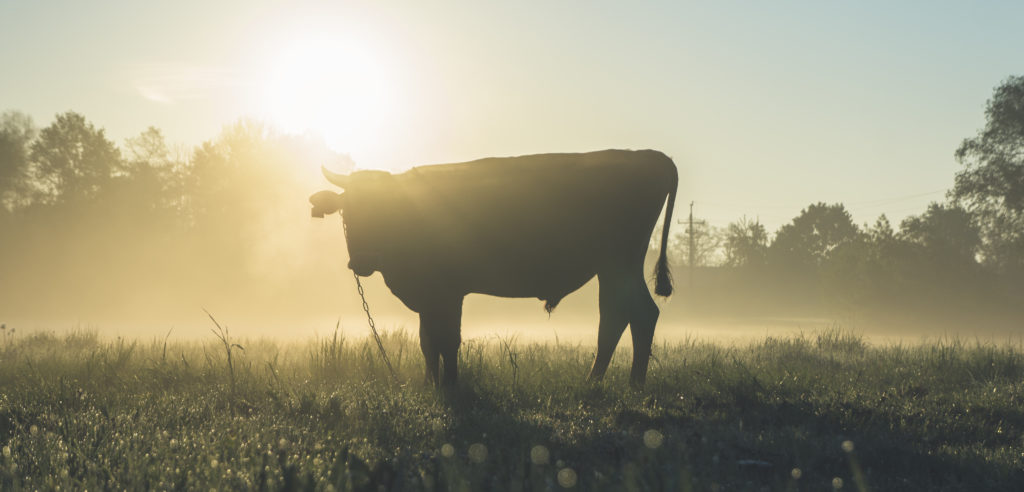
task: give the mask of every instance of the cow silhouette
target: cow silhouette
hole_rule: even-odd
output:
[[[341,210],[345,227],[350,269],[362,277],[380,271],[387,286],[408,308],[420,315],[419,339],[426,362],[426,378],[435,384],[454,385],[457,379],[463,297],[472,292],[502,297],[537,297],[549,312],[566,296],[596,276],[599,280],[599,323],[598,350],[588,379],[602,379],[625,327],[629,324],[634,348],[630,383],[644,384],[659,310],[649,292],[642,268],[652,232],[667,198],[660,253],[654,272],[656,295],[667,296],[672,293],[666,250],[678,180],[677,170],[672,160],[659,151],[607,150],[587,153],[546,154],[484,159],[463,163],[420,166],[398,175],[380,171],[359,171],[344,175],[323,171],[329,181],[345,190],[341,194],[323,190],[310,197],[315,218]]]

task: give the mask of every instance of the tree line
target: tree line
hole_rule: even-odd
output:
[[[785,310],[802,305],[833,311],[837,309],[961,309],[972,306],[981,309],[1018,308],[1024,298],[1024,77],[1010,77],[997,87],[985,107],[986,125],[977,135],[965,139],[954,154],[961,167],[945,200],[931,203],[923,213],[908,217],[895,227],[883,213],[873,224],[857,225],[842,203],[813,203],[772,234],[759,221],[742,218],[720,229],[696,220],[691,240],[689,231],[675,234],[675,255],[683,268],[689,268],[690,248],[700,282],[691,287],[691,295],[730,292],[728,303],[771,304]]]
[[[322,163],[349,170],[354,163],[313,137],[280,134],[258,122],[245,119],[225,127],[220,135],[189,150],[170,146],[159,129],[151,127],[118,146],[81,114],[66,111],[41,130],[24,113],[9,111],[0,115],[0,293],[9,300],[5,307],[38,299],[43,291],[100,302],[113,299],[114,284],[130,291],[147,284],[151,296],[179,288],[231,289],[255,280],[246,264],[272,228],[295,217],[281,217],[280,207],[302,208],[310,187],[296,170],[314,170]],[[985,109],[986,124],[976,135],[965,139],[954,154],[961,166],[948,197],[894,226],[884,214],[872,224],[856,225],[842,203],[813,203],[772,234],[759,221],[742,218],[720,229],[696,223],[692,242],[696,282],[686,293],[693,299],[719,299],[721,305],[781,310],[820,309],[930,308],[936,306],[1016,307],[1024,293],[1024,77],[1009,77],[996,88]],[[685,288],[691,241],[684,231],[673,244],[677,283]]]
[[[34,306],[34,312],[50,313],[66,308],[69,313],[81,312],[75,306],[144,304],[164,298],[179,298],[184,292],[197,294],[255,289],[265,274],[252,255],[263,254],[267,258],[265,243],[282,242],[280,230],[287,220],[308,214],[305,201],[310,185],[303,181],[302,170],[317,170],[322,163],[342,170],[353,166],[348,156],[331,151],[320,138],[280,134],[258,121],[244,120],[225,126],[220,135],[189,150],[169,145],[161,131],[152,127],[118,145],[79,112],[59,113],[49,125],[39,130],[25,113],[8,111],[0,115],[0,310],[10,313]]]

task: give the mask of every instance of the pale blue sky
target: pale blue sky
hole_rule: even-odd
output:
[[[868,222],[884,211],[896,222],[907,214],[918,213],[953,183],[955,147],[983,124],[983,107],[994,86],[1011,74],[1022,74],[1024,4],[1017,2],[651,2],[259,2],[98,2],[0,0],[0,108],[26,111],[43,127],[62,110],[80,111],[119,143],[151,125],[161,128],[171,141],[191,145],[215,136],[222,125],[246,114],[291,122],[308,118],[337,150],[351,152],[359,166],[399,170],[419,164],[504,155],[611,148],[657,148],[672,156],[681,170],[680,206],[695,200],[698,214],[721,226],[744,215],[760,217],[772,231],[813,201],[846,202],[858,222]],[[282,47],[310,38],[353,47],[359,56],[337,59],[328,51],[317,55],[333,76],[372,70],[319,113],[319,105],[285,117],[281,107],[314,90],[300,85],[308,65],[291,65]],[[266,86],[283,71],[296,72],[282,82],[292,93],[268,96]]]

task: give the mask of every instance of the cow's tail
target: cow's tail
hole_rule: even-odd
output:
[[[670,235],[670,228],[672,221],[672,217],[678,184],[678,173],[674,164],[671,164],[671,175],[670,184],[671,188],[669,192],[665,212],[665,217],[662,232],[662,237],[661,250],[655,268],[655,294],[665,297],[670,296],[673,291],[672,281],[667,258],[667,248]]]

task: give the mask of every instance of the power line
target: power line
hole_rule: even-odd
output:
[[[877,199],[846,203],[845,206],[874,206],[900,202],[915,198],[933,195],[935,194],[949,192],[948,188],[941,189],[896,197]]]
[[[766,204],[759,204],[738,202],[730,203],[710,202],[696,199],[695,203],[718,210],[725,210],[747,212],[752,210],[757,211],[758,215],[766,218],[779,217],[777,210],[794,208],[790,205]],[[837,202],[848,208],[856,208],[860,210],[876,208],[899,203],[914,199],[948,192],[950,188],[944,188],[898,196],[848,202]],[[770,210],[768,214],[759,213],[765,210]]]
[[[846,206],[864,206],[883,205],[936,194],[949,192],[949,187],[906,195],[902,195],[891,197],[879,198],[849,202],[839,202]],[[708,206],[718,209],[746,210],[751,208],[760,210],[769,209],[792,209],[791,205],[769,204],[761,204],[746,202],[735,202],[725,203],[701,200],[695,200],[695,202],[703,206]]]

